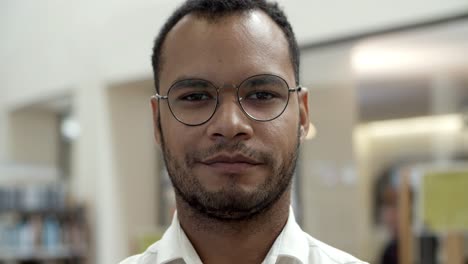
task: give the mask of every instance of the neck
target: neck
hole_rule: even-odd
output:
[[[264,211],[248,220],[232,221],[223,221],[211,218],[198,212],[192,208],[179,197],[176,197],[179,221],[184,231],[200,257],[203,263],[207,264],[216,263],[261,263],[264,259],[275,240],[281,232],[285,225],[289,216],[290,194],[289,188],[274,204]]]

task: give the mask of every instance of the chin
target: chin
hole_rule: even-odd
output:
[[[226,183],[218,184],[220,183],[214,184],[209,184],[205,186],[204,190],[206,194],[210,194],[215,196],[219,195],[232,197],[234,199],[241,197],[245,197],[254,196],[259,193],[260,193],[264,182],[255,182],[241,183],[235,181]]]
[[[205,191],[210,192],[224,191],[229,192],[242,192],[249,193],[257,191],[262,186],[266,184],[266,176],[257,174],[247,174],[241,175],[235,174],[213,175],[213,174],[206,177],[197,177],[200,184],[204,187]]]

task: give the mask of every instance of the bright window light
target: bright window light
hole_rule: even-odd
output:
[[[62,136],[68,140],[72,141],[78,138],[80,134],[81,130],[79,123],[74,119],[73,118],[68,116],[69,117],[64,118],[61,124],[61,130]]]
[[[353,50],[352,55],[352,67],[357,74],[374,74],[405,71],[427,67],[428,55],[422,50],[398,48],[374,47],[358,47]]]
[[[306,140],[310,140],[316,137],[317,131],[315,127],[311,122],[309,125],[309,129],[308,133],[306,137]]]
[[[453,133],[461,131],[464,125],[462,116],[458,114],[452,114],[450,115],[446,115],[405,119],[373,122],[364,126],[369,134],[369,135],[377,137],[392,137],[408,135],[429,134],[440,134]]]

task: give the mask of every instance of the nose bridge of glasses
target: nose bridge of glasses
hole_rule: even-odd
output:
[[[224,84],[217,88],[218,96],[218,104],[216,112],[219,112],[218,115],[231,114],[236,113],[243,114],[242,106],[239,104],[238,93],[238,86],[234,84]]]
[[[236,99],[231,101],[237,101],[238,93],[238,86],[234,84],[224,84],[221,86],[217,87],[218,99],[219,103],[223,103],[225,100],[223,99],[229,98],[229,97],[226,97],[226,95],[230,95],[230,97],[231,98]]]

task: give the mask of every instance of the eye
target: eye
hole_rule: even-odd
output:
[[[185,101],[191,101],[193,102],[207,100],[212,99],[212,97],[210,94],[204,93],[198,92],[200,93],[192,93],[184,95],[180,97],[180,100]]]
[[[268,100],[273,99],[277,97],[273,92],[267,91],[256,91],[248,94],[245,98],[249,100]]]

